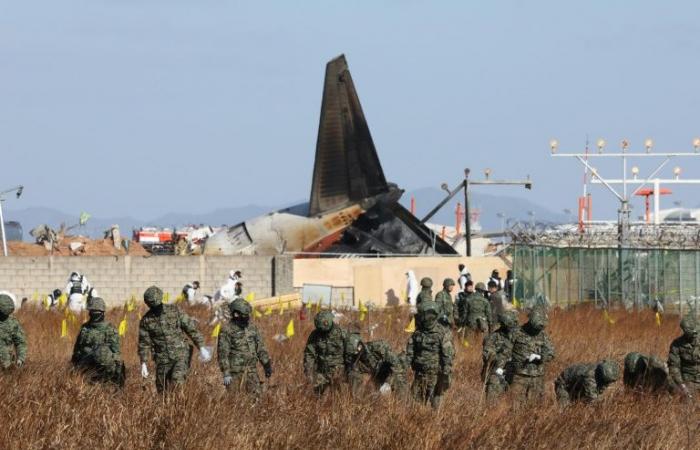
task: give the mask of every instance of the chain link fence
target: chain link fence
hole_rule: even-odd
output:
[[[663,307],[683,314],[691,308],[697,315],[700,302],[700,226],[667,225],[663,226],[640,225],[631,227],[626,248],[620,249],[617,245],[620,237],[618,228],[612,224],[589,226],[583,234],[573,225],[556,226],[541,224],[525,225],[521,223],[509,228],[514,274],[516,280],[515,297],[526,302],[544,297],[549,303],[563,307],[584,302],[591,302],[603,307],[616,303],[628,307]]]

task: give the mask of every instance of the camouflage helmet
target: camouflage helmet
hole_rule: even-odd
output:
[[[614,361],[610,360],[605,360],[597,364],[596,369],[596,377],[604,384],[609,384],[614,382],[619,379],[619,368],[618,364]]]
[[[105,312],[106,310],[106,305],[103,299],[99,297],[92,297],[88,299],[87,304],[87,310],[90,311],[98,311]]]
[[[450,278],[446,278],[443,282],[443,287],[446,288],[450,287],[451,286],[455,286],[456,283],[455,283],[454,279]]]
[[[229,304],[229,308],[232,316],[238,315],[244,318],[250,317],[252,311],[252,307],[249,302],[241,298],[237,298]]]
[[[333,324],[334,317],[333,312],[325,310],[318,313],[315,318],[314,321],[315,328],[319,331],[324,332],[329,332],[333,328],[334,322]]]
[[[532,328],[538,330],[542,330],[547,326],[548,320],[547,315],[544,309],[540,307],[535,307],[529,311],[528,316],[528,322]]]
[[[486,287],[484,283],[482,282],[478,282],[475,287],[476,290],[479,291],[485,291],[486,289]]]
[[[421,287],[426,288],[431,288],[433,285],[433,280],[429,277],[425,277],[421,279],[420,283]]]
[[[692,336],[698,334],[698,328],[697,319],[692,314],[688,314],[682,319],[680,323],[680,327],[685,335]]]
[[[349,354],[356,355],[362,352],[363,347],[364,347],[360,333],[350,333],[348,337],[347,344],[347,351]]]
[[[498,314],[498,320],[505,328],[512,329],[516,328],[519,324],[517,311],[510,309],[512,310],[505,310]]]
[[[635,373],[637,365],[642,356],[639,352],[630,352],[625,356],[624,363],[624,370],[629,373]]]
[[[14,302],[11,297],[7,295],[1,294],[0,297],[0,313],[4,315],[8,316],[14,312],[15,306]]]
[[[150,286],[144,293],[144,301],[149,308],[162,304],[163,296],[163,291],[156,286]]]

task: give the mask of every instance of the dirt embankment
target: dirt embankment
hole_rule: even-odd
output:
[[[65,236],[53,251],[48,250],[42,245],[26,242],[8,242],[8,252],[10,256],[47,256],[51,255],[62,256],[122,256],[126,255],[137,256],[146,256],[150,255],[141,244],[134,242],[130,242],[128,252],[122,247],[118,249],[114,247],[112,240],[108,239],[102,240],[94,240],[81,236]],[[72,243],[79,243],[83,244],[81,248],[74,251],[70,249]]]

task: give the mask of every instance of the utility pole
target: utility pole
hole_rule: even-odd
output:
[[[463,189],[465,206],[465,228],[466,256],[471,256],[472,251],[471,246],[471,229],[470,206],[470,189],[472,185],[521,185],[530,191],[532,187],[532,182],[529,177],[524,180],[500,180],[490,179],[491,169],[486,168],[484,172],[485,178],[482,180],[473,180],[469,178],[470,172],[470,168],[464,169],[464,178],[453,190],[449,190],[446,183],[443,183],[442,188],[449,194],[428,213],[420,222],[425,223],[432,217],[461,190]]]
[[[5,231],[3,211],[2,207],[5,200],[4,195],[12,192],[16,192],[16,198],[19,199],[22,194],[23,190],[23,186],[22,185],[0,192],[0,232],[2,240],[3,254],[7,258],[8,254],[7,244]]]

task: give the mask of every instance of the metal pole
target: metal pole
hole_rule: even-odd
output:
[[[8,252],[6,238],[5,230],[3,213],[2,209],[2,205],[4,201],[4,199],[0,198],[0,228],[2,240],[3,248],[3,254],[6,258],[8,256]]]
[[[465,176],[464,181],[464,191],[465,213],[465,230],[466,252],[466,257],[471,257],[471,237],[470,216],[469,193],[469,177],[470,169],[466,168],[464,172]]]

